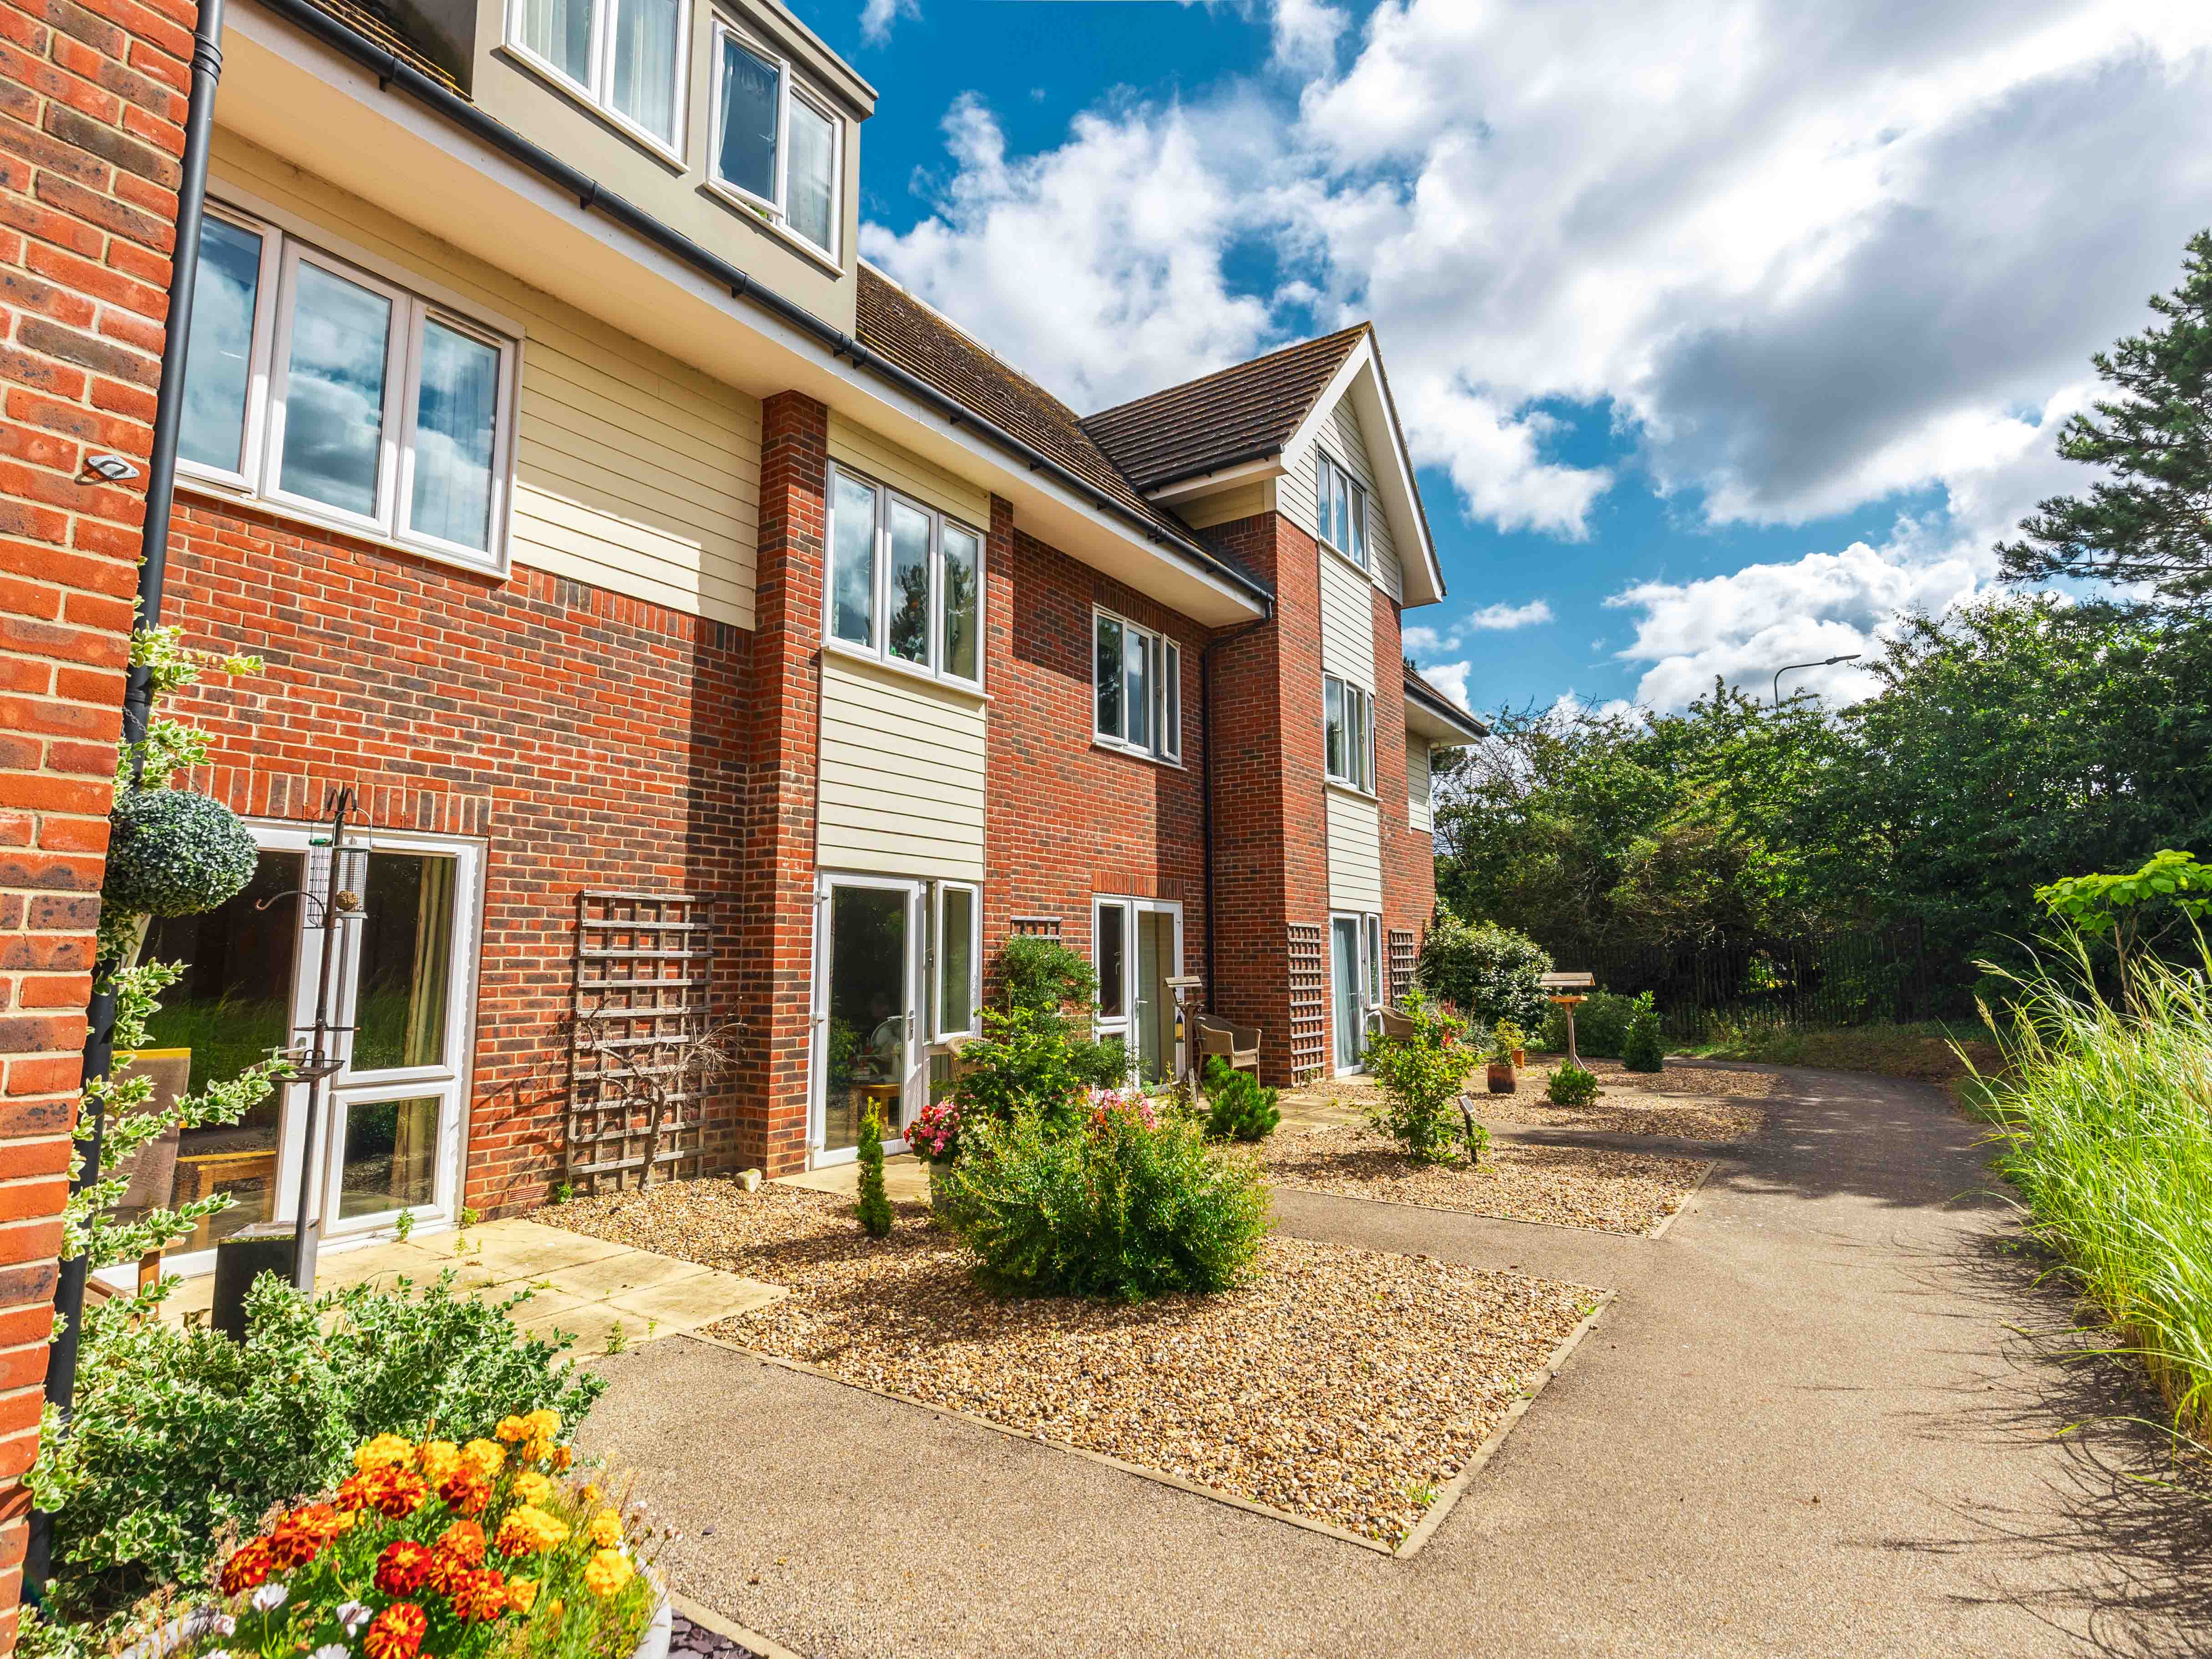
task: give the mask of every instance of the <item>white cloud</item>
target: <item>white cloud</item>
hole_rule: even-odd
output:
[[[1339,40],[1351,22],[1346,12],[1322,0],[1276,0],[1273,21],[1273,53],[1275,64],[1291,72],[1311,75],[1327,74],[1334,68]]]
[[[1419,670],[1422,678],[1463,708],[1469,708],[1468,678],[1474,666],[1471,659],[1441,664],[1422,664]]]
[[[1540,599],[1517,606],[1494,603],[1477,610],[1468,618],[1466,625],[1472,629],[1486,631],[1509,631],[1548,623],[1555,619],[1548,601]]]
[[[1401,637],[1404,650],[1419,658],[1459,650],[1471,634],[1490,631],[1508,631],[1547,623],[1556,619],[1549,601],[1540,598],[1516,605],[1496,602],[1474,610],[1454,623],[1415,623],[1404,626]]]
[[[881,45],[888,39],[898,17],[919,17],[921,14],[920,0],[866,0],[860,20],[863,39],[872,45]]]

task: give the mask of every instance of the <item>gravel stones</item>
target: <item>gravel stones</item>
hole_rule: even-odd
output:
[[[1174,1296],[1133,1306],[1071,1298],[997,1297],[975,1284],[968,1252],[929,1226],[922,1206],[902,1205],[888,1238],[866,1239],[842,1200],[779,1187],[748,1195],[729,1181],[699,1181],[564,1205],[539,1218],[580,1232],[722,1267],[790,1288],[787,1298],[711,1328],[710,1334],[755,1352],[802,1362],[838,1378],[1124,1461],[1389,1544],[1401,1540],[1541,1372],[1548,1358],[1598,1299],[1589,1289],[1433,1261],[1295,1239],[1270,1238],[1251,1284],[1214,1297]]]
[[[1407,1158],[1389,1136],[1362,1127],[1319,1127],[1279,1132],[1262,1150],[1270,1181],[1280,1186],[1340,1195],[1416,1205],[1498,1218],[1632,1234],[1650,1234],[1684,1202],[1708,1168],[1705,1161],[1606,1150],[1493,1143],[1476,1166],[1420,1165]]]

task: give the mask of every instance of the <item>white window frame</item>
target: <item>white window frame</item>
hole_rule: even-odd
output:
[[[1370,690],[1330,673],[1325,676],[1322,717],[1325,775],[1328,782],[1371,796],[1376,793],[1375,698]],[[1351,769],[1339,770],[1328,753],[1329,691],[1334,686],[1342,700],[1347,761],[1352,763]]]
[[[614,52],[612,44],[613,18],[619,0],[592,0],[594,9],[588,58],[589,83],[577,82],[563,70],[537,53],[524,42],[523,15],[526,0],[507,0],[503,46],[517,60],[559,91],[678,167],[684,167],[691,64],[690,51],[692,9],[688,0],[681,0],[678,10],[674,96],[672,106],[672,135],[664,139],[619,110],[613,102]]]
[[[1105,607],[1094,605],[1092,628],[1088,643],[1092,674],[1091,708],[1094,743],[1118,751],[1174,765],[1182,764],[1182,690],[1181,682],[1182,656],[1180,645],[1164,631],[1145,626]],[[1108,732],[1098,724],[1098,632],[1102,623],[1111,621],[1122,629],[1123,649],[1117,659],[1123,682],[1121,732]],[[1127,738],[1127,654],[1128,641],[1133,635],[1145,641],[1148,684],[1147,741],[1141,744]]]
[[[1375,1011],[1388,1005],[1383,949],[1382,918],[1378,913],[1345,909],[1330,911],[1330,961],[1328,975],[1331,1004],[1331,1070],[1335,1076],[1355,1075],[1366,1070],[1366,1051],[1372,1038]],[[1357,1012],[1358,1051],[1347,1065],[1336,1054],[1337,1011],[1334,1006],[1337,992],[1334,957],[1336,923],[1348,921],[1354,924],[1358,942],[1354,968],[1361,1002]]]
[[[739,206],[758,213],[798,248],[842,270],[842,202],[848,125],[831,101],[799,80],[789,56],[718,14],[714,18],[710,84],[712,120],[705,172],[708,187]],[[763,196],[720,174],[719,166],[722,152],[724,99],[720,89],[726,41],[777,69],[776,152],[772,195]],[[825,248],[799,231],[789,222],[790,105],[795,96],[830,121],[832,134],[830,242]]]
[[[1090,960],[1095,972],[1101,972],[1100,951],[1103,915],[1110,909],[1122,917],[1122,976],[1120,987],[1121,1013],[1098,1016],[1093,1029],[1100,1041],[1118,1036],[1123,1041],[1129,1064],[1126,1080],[1134,1085],[1139,1075],[1136,1043],[1140,1024],[1139,1012],[1139,917],[1146,914],[1172,916],[1175,959],[1166,977],[1181,976],[1186,945],[1184,914],[1182,902],[1121,895],[1093,895]],[[1156,1087],[1167,1088],[1183,1075],[1188,1064],[1186,1042],[1177,1041],[1175,1045],[1172,1075]],[[1171,999],[1159,1012],[1164,1030],[1171,1030],[1175,1011]],[[1103,1010],[1104,988],[1102,971],[1101,1005]]]
[[[519,331],[461,308],[395,271],[356,257],[328,238],[302,234],[293,221],[210,200],[210,213],[262,238],[240,465],[236,470],[213,467],[180,456],[175,464],[180,478],[220,486],[222,494],[246,497],[282,514],[503,579],[509,572],[509,532],[520,355]],[[303,262],[387,298],[393,307],[386,363],[375,513],[366,516],[283,488],[281,471],[291,343],[299,268]],[[427,325],[432,320],[495,349],[499,355],[486,549],[477,549],[415,530],[410,524],[422,345]]]
[[[825,648],[958,689],[981,693],[986,672],[987,536],[971,525],[933,508],[854,468],[832,463],[826,495],[822,628]],[[872,490],[876,505],[871,534],[872,561],[869,643],[864,646],[834,634],[836,485],[840,477]],[[891,574],[890,513],[893,501],[930,520],[929,587],[926,661],[916,663],[891,652],[889,635],[889,599]],[[944,665],[945,529],[948,526],[974,538],[976,545],[975,599],[975,675],[962,677]]]
[[[929,1020],[932,1043],[942,1043],[949,1038],[979,1034],[981,1004],[981,932],[982,901],[981,885],[969,882],[939,881],[932,884],[928,950]],[[942,951],[946,934],[944,914],[945,896],[956,890],[969,896],[969,1007],[971,1013],[968,1025],[950,1029],[944,1024]]]
[[[1316,498],[1319,540],[1358,568],[1371,574],[1371,525],[1367,487],[1325,451],[1317,451]],[[1352,526],[1352,548],[1340,546],[1334,539],[1333,493],[1338,489],[1346,493],[1350,504],[1346,520]]]

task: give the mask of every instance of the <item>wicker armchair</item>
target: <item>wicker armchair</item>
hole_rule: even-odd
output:
[[[1200,1074],[1202,1078],[1208,1060],[1218,1055],[1234,1068],[1249,1070],[1256,1074],[1259,1069],[1261,1032],[1258,1027],[1237,1024],[1212,1015],[1200,1013],[1192,1016],[1190,1021]]]

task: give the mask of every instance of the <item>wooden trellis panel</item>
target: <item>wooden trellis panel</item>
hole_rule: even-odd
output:
[[[684,1048],[708,1030],[712,951],[708,901],[686,893],[586,890],[578,894],[571,1030],[570,1081],[565,1152],[566,1179],[582,1194],[647,1184],[653,1173],[679,1178],[701,1173],[702,1110],[696,1075],[685,1075]],[[659,1090],[659,1122],[655,1123],[656,1087]]]
[[[1288,950],[1291,1054],[1293,1082],[1303,1082],[1328,1070],[1328,1004],[1324,929],[1317,924],[1291,924],[1289,927]]]
[[[1418,937],[1412,930],[1392,929],[1389,935],[1389,999],[1394,1005],[1402,1006],[1413,987],[1417,961]]]

